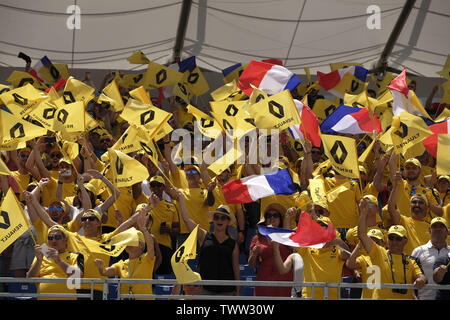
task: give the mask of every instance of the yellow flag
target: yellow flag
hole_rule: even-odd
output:
[[[177,83],[173,85],[173,91],[172,91],[174,95],[182,99],[186,104],[190,104],[190,101],[193,95],[186,83],[178,82]]]
[[[20,204],[11,188],[9,188],[1,206],[0,229],[0,253],[2,252],[18,239],[19,235],[20,236],[30,228],[31,228],[30,224]]]
[[[139,73],[135,74],[126,74],[120,77],[120,80],[118,81],[118,85],[124,88],[131,89],[144,85],[144,73]]]
[[[55,115],[57,109],[56,106],[51,103],[47,100],[43,100],[45,101],[40,101],[34,109],[30,111],[29,115],[35,120],[42,124],[47,130],[54,131],[53,126]]]
[[[13,87],[11,86],[0,84],[0,95],[13,89]]]
[[[440,122],[445,120],[450,117],[450,109],[446,109],[448,108],[444,109],[434,121],[436,122]]]
[[[365,108],[369,110],[371,114],[373,114],[375,110],[375,108],[378,102],[378,100],[370,97],[367,95],[367,88],[368,84],[366,81],[363,91],[359,94],[355,95],[347,93],[344,96],[344,104],[348,106],[358,107],[361,108]]]
[[[0,136],[1,140],[0,143],[3,145],[12,143],[23,142],[33,139],[37,137],[42,136],[47,134],[47,129],[34,124],[25,120],[20,119],[9,113],[5,111],[0,109]]]
[[[232,165],[238,159],[242,156],[242,152],[239,148],[235,148],[233,147],[232,149],[228,151],[220,158],[208,166],[208,170],[212,171],[214,174],[218,175],[220,174]]]
[[[153,138],[170,118],[173,115],[161,109],[148,104],[146,104],[135,99],[130,98],[124,108],[120,116],[123,119],[127,121],[131,124],[134,124],[138,126],[142,126],[151,134],[150,138]]]
[[[183,77],[181,82],[187,86],[194,96],[199,96],[209,91],[210,88],[208,83],[206,79],[201,71],[197,65],[192,71],[188,70],[183,73]]]
[[[240,76],[244,70],[248,65],[248,63],[243,65],[242,65],[226,75],[225,77],[224,75],[224,82],[227,83],[228,83],[234,80],[235,80],[237,83]]]
[[[210,94],[214,101],[219,101],[226,100],[231,95],[240,91],[241,90],[237,87],[236,80],[232,80],[232,81],[216,89],[210,93]]]
[[[21,149],[26,147],[26,141],[15,141],[4,144],[0,144],[0,150],[8,151],[17,150]]]
[[[325,99],[317,99],[314,104],[312,110],[317,117],[320,124],[321,123],[335,110],[336,110],[339,105],[337,105],[332,101]]]
[[[386,88],[390,83],[396,76],[389,72],[386,72],[383,78],[379,80],[374,74],[371,74],[371,78],[377,88],[377,95],[378,97],[382,94],[386,92],[391,92]]]
[[[27,83],[27,84],[21,87],[5,92],[0,95],[0,98],[9,110],[17,117],[21,118],[29,114],[32,109],[36,107],[39,102],[49,97],[43,92],[34,88],[31,84]]]
[[[140,150],[141,148],[139,144],[138,135],[138,130],[139,130],[137,126],[133,124],[130,124],[130,125],[122,135],[112,147],[112,149],[120,151],[126,154]]]
[[[146,71],[144,75],[144,80],[145,84],[149,85],[155,88],[159,88],[165,86],[175,84],[182,81],[183,74],[169,67],[164,66],[154,62],[150,62]]]
[[[141,50],[135,52],[129,57],[126,59],[132,64],[148,64],[150,61]]]
[[[14,70],[8,78],[7,80],[12,86],[17,87],[21,87],[27,84],[28,83],[30,84],[37,89],[39,89],[43,90],[47,89],[47,86],[35,78],[30,74],[26,72],[18,71]]]
[[[156,142],[157,141],[161,139],[168,134],[174,130],[174,128],[166,121],[165,121],[162,126],[155,134],[153,138]]]
[[[310,68],[306,67],[304,68],[307,79],[307,81],[308,82],[299,84],[296,88],[297,93],[301,95],[303,95],[307,94],[308,91],[310,86],[311,86],[311,81]]]
[[[223,131],[227,134],[232,138],[239,138],[249,131],[255,129],[253,125],[245,120],[250,118],[250,115],[243,110],[243,108],[247,102],[245,101],[228,101],[210,101],[210,104],[213,111],[211,113],[214,118],[221,127]]]
[[[64,88],[62,95],[63,100],[67,104],[72,103],[78,101],[82,101],[85,107],[87,104],[94,96],[95,89],[81,81],[78,80],[73,77],[69,77]]]
[[[357,78],[352,74],[348,72],[344,74],[344,75],[337,85],[333,88],[331,93],[337,92],[339,94],[343,96],[346,93],[354,94],[358,94],[361,93],[364,87],[365,82]]]
[[[75,233],[67,232],[69,238],[68,245],[68,249],[83,253],[92,254],[102,254],[116,257],[120,255],[126,247],[126,245],[111,245],[112,238],[102,242],[99,242],[85,237]]]
[[[358,157],[356,149],[356,144],[355,139],[352,138],[334,135],[328,135],[322,134],[321,136],[325,154],[330,161],[334,170],[339,174],[349,178],[356,179],[360,180]]]
[[[38,70],[36,70],[41,78],[48,84],[54,85],[60,78],[63,78],[67,80],[70,76],[70,74],[69,69],[67,64],[52,64],[49,66],[44,66]]]
[[[6,165],[0,157],[0,175],[10,175],[12,174],[8,167]]]
[[[215,139],[222,131],[220,126],[215,119],[207,115],[198,109],[193,106],[189,104],[187,107],[187,112],[191,114],[195,117],[195,122],[200,132],[204,135],[211,138]]]
[[[385,144],[389,144],[394,146],[394,150],[397,154],[401,154],[405,155],[405,152],[410,148],[419,143],[433,133],[422,118],[413,115],[407,112],[402,112],[399,116],[393,117],[392,126],[379,140]],[[391,141],[388,140],[390,136]]]
[[[450,79],[450,54],[448,54],[445,64],[443,67],[444,68],[436,73],[443,77],[447,79]]]
[[[439,175],[450,175],[450,161],[448,161],[448,158],[450,154],[450,134],[438,134],[437,158],[436,163],[436,173]]]
[[[138,161],[123,153],[119,151],[110,148],[106,154],[108,155],[110,163],[110,167],[107,173],[107,177],[118,187],[123,187],[130,186],[137,183],[142,181],[148,178],[149,174],[146,166],[145,166]],[[104,156],[102,156],[102,160],[104,160]]]
[[[69,159],[73,161],[79,154],[79,145],[76,143],[68,141],[63,140],[59,140],[57,137],[57,143],[64,157]]]
[[[143,86],[141,86],[133,90],[129,91],[129,95],[134,98],[146,104],[153,105],[151,101],[149,93],[145,90]]]
[[[325,190],[325,185],[323,180],[321,179],[309,179],[309,188],[311,196],[313,202],[319,202],[323,201],[327,199],[327,194]]]
[[[197,225],[186,240],[175,252],[172,256],[171,260],[171,264],[178,283],[182,284],[194,282],[202,280],[200,274],[193,271],[188,264],[188,260],[195,259],[196,255],[198,225]]]
[[[61,132],[63,134],[68,134],[79,133],[85,131],[84,118],[83,119],[85,110],[83,101],[78,101],[68,104],[62,105],[56,110],[53,125],[53,130]]]
[[[298,113],[296,105],[288,89],[278,93],[277,93],[250,106],[249,111],[250,115],[254,118],[255,126],[261,129],[277,129],[281,131],[293,125],[301,123],[300,117]]]
[[[99,96],[98,101],[101,102],[106,102],[110,104],[115,112],[119,112],[123,110],[124,106],[123,100],[118,88],[117,83],[115,79],[113,79],[103,90],[101,95]]]

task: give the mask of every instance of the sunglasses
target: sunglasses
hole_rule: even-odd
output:
[[[49,209],[51,211],[55,210],[60,211],[62,211],[62,206],[50,206]]]
[[[58,158],[58,159],[62,158],[62,154],[56,153],[52,154],[49,156],[52,158]]]
[[[404,238],[399,236],[393,235],[389,235],[388,238],[389,240],[394,241],[402,241],[403,239]]]
[[[53,235],[55,236],[49,235],[48,238],[49,241],[55,240],[59,240],[63,239],[63,236],[61,235]]]
[[[186,170],[186,172],[185,170],[186,174],[198,174],[198,171],[196,170]]]
[[[213,218],[214,221],[220,221],[218,220],[224,221],[230,218],[226,217],[228,216],[222,215],[214,215]]]
[[[265,219],[276,218],[281,218],[281,217],[280,213],[276,212],[277,213],[266,213],[265,215]]]
[[[411,204],[416,204],[423,205],[426,203],[422,200],[413,200],[412,199]]]
[[[28,158],[29,156],[30,155],[26,153],[22,153],[18,156],[21,158]]]
[[[92,221],[99,220],[95,217],[93,216],[90,216],[86,217],[82,217],[81,220],[82,222],[89,221],[94,222]]]
[[[150,183],[150,187],[153,188],[158,188],[164,186],[163,184],[155,182],[156,183]]]

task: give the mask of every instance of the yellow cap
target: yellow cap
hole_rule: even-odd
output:
[[[442,179],[444,179],[448,181],[449,183],[450,181],[450,177],[447,175],[442,175],[438,177],[438,181]]]
[[[424,201],[427,206],[428,204],[428,200],[426,196],[424,194],[420,193],[416,193],[410,197],[410,202],[411,202],[413,198],[420,198]]]
[[[430,228],[433,224],[438,223],[442,223],[448,230],[448,224],[446,220],[447,219],[445,219],[441,217],[436,217],[432,219],[430,223]]]
[[[82,217],[93,215],[101,222],[101,217],[100,213],[96,210],[92,209],[90,209],[86,210],[83,214]]]
[[[315,221],[319,223],[322,223],[328,226],[331,221],[328,217],[322,216],[318,216],[320,217],[317,217]]]
[[[406,230],[403,226],[399,225],[394,225],[390,227],[388,231],[388,235],[393,234],[395,234],[402,237],[406,237],[407,235]]]
[[[149,182],[150,182],[150,183],[155,181],[160,183],[164,185],[165,185],[165,181],[163,177],[158,175],[156,175],[152,177]]]
[[[367,235],[370,237],[374,237],[380,240],[384,241],[385,239],[385,237],[383,233],[380,229],[372,229],[368,231]]]
[[[405,161],[405,165],[409,163],[411,163],[419,167],[420,168],[421,168],[421,164],[419,160],[415,158],[410,158]]]
[[[378,206],[378,200],[375,196],[371,195],[366,195],[362,198],[366,199],[370,202]]]

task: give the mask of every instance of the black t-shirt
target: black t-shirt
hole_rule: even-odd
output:
[[[436,260],[433,267],[433,270],[437,268],[442,265],[446,265],[450,262],[450,258],[448,256],[444,256],[437,259]],[[436,297],[437,300],[450,300],[450,290],[438,290]],[[443,280],[438,284],[445,285],[449,285],[450,283],[450,272],[447,271],[444,276]]]
[[[234,275],[232,259],[233,251],[237,242],[230,237],[221,243],[219,243],[213,233],[208,232],[202,245],[199,252],[198,269],[201,276],[202,280],[235,280]],[[205,289],[216,292],[231,292],[235,290],[235,286],[205,286]]]

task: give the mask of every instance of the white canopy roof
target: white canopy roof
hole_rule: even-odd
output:
[[[217,72],[238,62],[242,63],[269,58],[279,58],[287,68],[299,74],[304,74],[303,67],[310,67],[313,75],[317,71],[330,72],[330,62],[360,62],[368,69],[373,68],[378,61],[404,5],[406,0],[211,0],[193,0],[185,36],[182,58],[196,55],[198,66]],[[0,67],[23,67],[25,62],[16,56],[21,51],[27,53],[35,62],[46,54],[53,63],[67,63],[69,68],[139,70],[147,66],[129,64],[126,58],[139,49],[151,60],[163,64],[172,61],[183,0],[130,0],[126,1],[108,0],[2,0],[0,4]],[[401,70],[405,67],[413,73],[427,77],[437,77],[436,72],[442,69],[450,50],[450,0],[417,0],[388,59],[388,65]],[[367,22],[371,17],[366,8],[375,3],[380,8],[380,29],[368,29]],[[68,29],[67,22],[73,12],[66,13],[68,7],[75,4],[81,9],[80,29]]]

